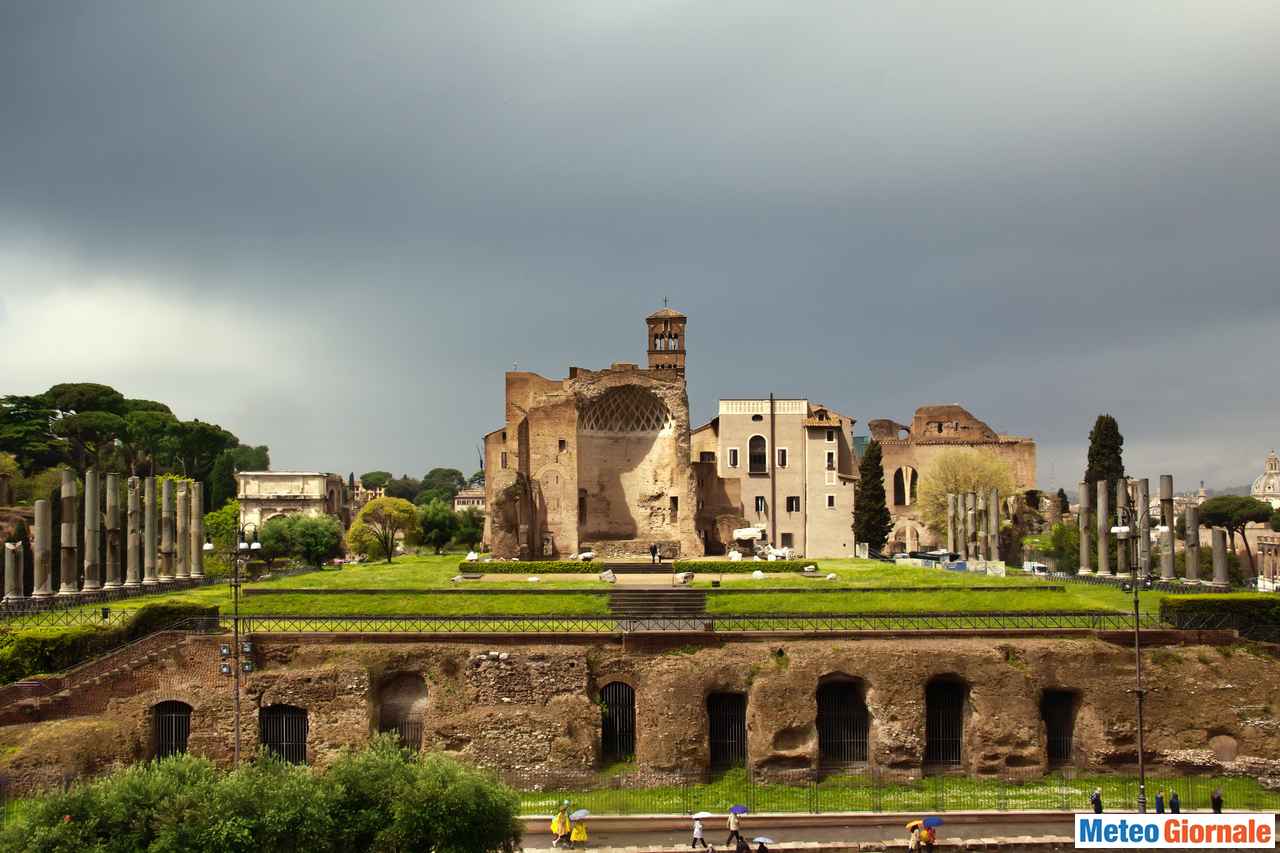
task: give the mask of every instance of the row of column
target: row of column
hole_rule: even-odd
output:
[[[78,484],[73,471],[63,469],[59,497],[61,504],[61,582],[56,594],[52,587],[52,508],[49,500],[35,501],[34,548],[34,590],[24,591],[21,544],[9,542],[5,549],[5,602],[28,598],[41,599],[122,588],[134,588],[204,577],[203,484],[162,480],[158,503],[155,477],[128,478],[125,521],[128,538],[122,543],[119,479],[117,474],[107,474],[104,481],[94,469],[86,471],[84,483],[85,518],[80,525]],[[81,542],[83,546],[83,587],[77,571]],[[105,524],[105,577],[99,542]],[[105,488],[105,509],[99,488]]]
[[[976,559],[999,560],[1000,501],[998,490],[993,487],[988,494],[979,492],[957,493],[947,493],[947,548],[949,552],[959,554],[962,560]]]
[[[1116,483],[1116,509],[1111,508],[1111,490],[1107,480],[1098,481],[1092,491],[1086,482],[1079,483],[1079,574],[1129,577],[1132,560],[1131,547],[1136,548],[1139,578],[1150,578],[1152,572],[1150,542],[1151,529],[1149,483],[1147,479],[1130,480],[1126,478]],[[1161,527],[1160,580],[1174,579],[1175,523],[1173,476],[1167,474],[1160,477],[1159,496],[1163,521]],[[1191,504],[1186,508],[1185,561],[1185,582],[1199,584],[1200,556],[1198,505]],[[1227,531],[1222,528],[1212,528],[1213,580],[1204,582],[1213,586],[1229,587],[1227,562]],[[1127,516],[1136,520],[1136,528],[1127,539],[1115,539],[1115,567],[1111,563],[1111,529],[1114,517]],[[1096,529],[1097,567],[1091,561],[1094,550],[1090,541],[1090,532]]]

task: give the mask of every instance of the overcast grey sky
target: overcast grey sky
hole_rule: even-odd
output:
[[[1271,0],[882,3],[583,0],[579,2],[13,2],[0,5],[0,391],[27,394],[71,378],[104,382],[270,445],[275,467],[420,473],[437,464],[474,470],[479,436],[502,422],[503,372],[513,364],[548,375],[643,358],[643,318],[667,297],[690,317],[688,381],[695,419],[710,417],[721,395],[808,395],[859,419],[908,419],[919,404],[959,401],[997,429],[1038,439],[1042,487],[1075,483],[1083,468],[1087,432],[1099,411],[1119,418],[1131,471],[1223,486],[1250,481],[1280,438],[1280,48],[1280,5]]]

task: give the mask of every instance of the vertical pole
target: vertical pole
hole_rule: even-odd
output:
[[[1136,521],[1130,513],[1130,505],[1129,482],[1127,478],[1121,478],[1116,485],[1116,516],[1122,526],[1127,524],[1131,528],[1129,536],[1117,536],[1116,555],[1117,574],[1121,577],[1130,577],[1130,571],[1129,544],[1131,539],[1136,536]]]
[[[144,523],[143,554],[144,577],[142,581],[143,585],[153,585],[158,583],[157,572],[157,549],[156,486],[154,475],[145,478],[143,503]]]
[[[1079,501],[1078,523],[1079,541],[1079,575],[1092,575],[1092,568],[1091,564],[1092,552],[1090,538],[1090,527],[1093,496],[1087,482],[1081,482],[1078,487]]]
[[[4,547],[4,602],[15,603],[22,599],[22,564],[21,566],[23,544],[19,542],[5,542]]]
[[[1227,559],[1227,532],[1225,528],[1213,527],[1212,532],[1213,579],[1212,585],[1219,588],[1228,588],[1230,584]]]
[[[977,551],[980,559],[990,559],[987,551],[986,494],[979,491],[975,496],[976,540]]]
[[[988,529],[989,543],[988,547],[989,559],[996,561],[1001,561],[999,541],[1000,523],[1000,498],[998,489],[993,487],[988,500]]]
[[[93,468],[86,470],[85,476],[83,537],[84,535],[84,592],[95,591],[102,588],[100,555],[99,546],[101,526],[99,476]]]
[[[117,474],[111,473],[105,477],[106,517],[106,581],[103,588],[113,589],[122,587],[121,570],[121,541],[119,491],[119,478]]]
[[[234,702],[234,767],[239,767],[241,748],[241,730],[240,683],[241,662],[240,658],[239,603],[241,556],[237,550],[232,555],[233,629],[233,659],[234,671],[233,676]],[[236,535],[233,547],[238,548],[239,541],[245,537],[242,528]]]
[[[176,537],[175,546],[177,558],[176,563],[176,575],[179,580],[189,579],[190,575],[189,552],[190,538],[189,533],[190,503],[187,484],[182,483],[177,486],[176,493]]]
[[[51,546],[52,508],[48,499],[35,500],[34,586],[32,596],[36,599],[44,599],[52,596],[51,583]]]
[[[1144,579],[1151,578],[1151,526],[1149,481],[1146,477],[1136,480],[1133,511],[1138,526],[1137,551],[1140,576]]]
[[[141,518],[141,482],[138,477],[129,477],[127,485],[127,542],[125,587],[133,588],[141,586],[143,550],[142,533],[140,528]]]
[[[770,434],[767,462],[770,481],[770,502],[769,509],[770,531],[770,545],[774,548],[778,547],[776,524],[778,515],[777,504],[776,459],[776,432],[775,399],[773,393],[770,393],[769,402]],[[806,508],[806,518],[808,509]]]
[[[204,526],[203,519],[203,484],[197,481],[191,484],[189,491],[190,505],[190,539],[189,548],[190,574],[192,578],[200,579],[204,577],[203,561]]]
[[[1134,640],[1135,654],[1137,751],[1139,775],[1139,783],[1137,801],[1137,809],[1139,813],[1146,813],[1144,728],[1143,713],[1145,691],[1143,686],[1140,635],[1139,594],[1139,584],[1133,583],[1133,592]]]
[[[1111,513],[1110,500],[1110,488],[1107,480],[1101,479],[1096,482],[1096,491],[1097,503],[1096,512],[1098,565],[1096,570],[1098,575],[1103,576],[1114,574],[1110,570],[1109,535]]]
[[[1170,473],[1160,477],[1160,499],[1163,524],[1167,527],[1161,538],[1161,578],[1165,580],[1171,580],[1175,577],[1174,566],[1174,555],[1176,536],[1175,529],[1176,523],[1174,515],[1173,477]]]
[[[1200,583],[1200,543],[1198,505],[1192,503],[1186,508],[1185,528],[1185,580],[1190,583]]]
[[[174,545],[175,522],[174,515],[174,483],[172,479],[166,479],[162,481],[161,494],[160,564],[159,579],[161,583],[170,583],[174,580],[175,560]]]
[[[60,564],[61,572],[60,596],[74,595],[78,594],[77,547],[78,533],[78,488],[74,472],[63,468],[60,493],[61,517],[61,534],[60,538],[61,554]]]
[[[978,559],[977,542],[978,531],[977,526],[977,501],[975,492],[968,492],[965,496],[966,530],[968,552],[971,558]]]
[[[954,493],[947,493],[947,542],[946,546],[949,553],[956,553],[956,497]]]

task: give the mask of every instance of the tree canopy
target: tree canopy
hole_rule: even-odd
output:
[[[1221,495],[1210,498],[1199,506],[1199,518],[1201,526],[1210,527],[1223,527],[1229,532],[1231,543],[1231,551],[1236,552],[1235,537],[1240,534],[1251,567],[1254,563],[1251,550],[1244,530],[1249,523],[1259,523],[1266,524],[1271,521],[1273,510],[1270,504],[1250,496],[1236,495]]]
[[[855,497],[854,534],[855,542],[867,542],[872,550],[879,551],[884,547],[892,530],[892,520],[886,501],[881,447],[878,441],[873,440],[868,445],[860,463],[859,472],[859,482]]]
[[[969,448],[950,448],[936,456],[922,477],[918,492],[918,514],[934,532],[945,535],[947,514],[947,494],[973,492],[987,496],[993,487],[1003,496],[1012,494],[1016,486],[1012,472],[1007,464],[993,455]]]
[[[1115,482],[1124,478],[1125,474],[1122,455],[1124,441],[1115,418],[1108,414],[1099,414],[1089,436],[1089,443],[1085,481],[1092,487],[1100,480],[1106,480],[1113,488]]]
[[[444,547],[452,540],[459,526],[459,518],[453,511],[451,505],[438,498],[429,501],[422,508],[419,514],[419,521],[422,543],[432,546],[437,554],[441,553]]]
[[[397,538],[403,535],[406,539],[418,523],[417,512],[413,504],[403,498],[383,497],[368,502],[360,511],[347,534],[348,547],[354,552],[373,557],[382,557],[390,564],[394,555]]]
[[[484,533],[484,518],[482,513],[474,507],[470,507],[457,514],[458,524],[454,539],[469,549],[473,549],[482,541]]]
[[[433,468],[424,477],[421,482],[421,489],[415,497],[414,502],[422,507],[435,500],[440,500],[450,504],[458,492],[467,486],[467,479],[460,470],[449,468]]]
[[[366,489],[372,489],[383,488],[394,477],[390,472],[377,470],[364,473],[359,478],[361,482]]]

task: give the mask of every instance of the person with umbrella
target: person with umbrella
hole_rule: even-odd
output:
[[[910,833],[908,849],[912,853],[918,853],[921,849],[923,823],[920,819],[907,823],[906,827]]]
[[[554,837],[552,844],[553,847],[558,847],[561,842],[567,840],[570,833],[571,826],[568,812],[569,800],[564,800],[559,808],[558,812],[552,820],[550,828]]]
[[[578,809],[569,816],[572,827],[570,835],[569,847],[572,849],[580,842],[585,849],[588,841],[588,833],[585,819],[591,813],[586,809]]]
[[[725,843],[726,846],[733,842],[738,847],[746,846],[745,841],[740,833],[740,815],[744,814],[748,811],[746,807],[742,805],[734,805],[729,809],[728,826],[729,834]]]
[[[921,836],[921,840],[924,850],[932,853],[936,839],[936,828],[944,822],[940,817],[932,816],[926,818],[922,821]]]
[[[773,839],[766,837],[755,837],[752,843],[756,843],[758,846],[755,853],[769,853],[767,845],[775,843]]]
[[[692,839],[691,848],[695,849],[700,846],[706,849],[708,845],[706,844],[704,836],[704,827],[701,819],[712,817],[711,813],[703,811],[695,813],[692,817],[693,822],[692,829]]]

